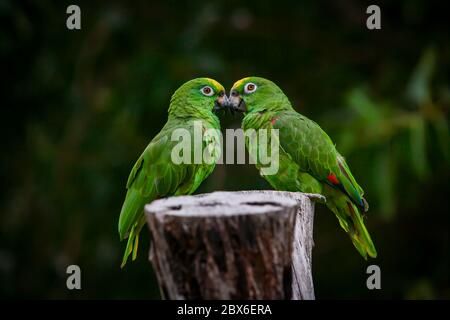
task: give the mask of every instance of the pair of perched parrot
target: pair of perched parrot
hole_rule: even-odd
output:
[[[262,176],[277,190],[322,194],[326,197],[326,205],[337,217],[341,226],[348,234],[357,250],[366,260],[368,256],[375,258],[377,254],[375,247],[363,222],[362,214],[368,210],[368,204],[363,196],[364,192],[353,176],[343,156],[338,153],[333,142],[317,123],[296,112],[287,97],[279,87],[271,81],[260,77],[247,77],[235,82],[228,97],[223,86],[218,82],[209,78],[197,78],[184,83],[172,96],[168,111],[168,121],[162,129],[153,139],[136,162],[128,178],[126,195],[119,218],[119,234],[121,240],[128,238],[122,262],[122,268],[131,254],[134,261],[137,255],[139,234],[145,222],[144,205],[156,199],[171,196],[192,194],[214,169],[215,163],[174,164],[171,160],[172,149],[178,141],[171,141],[172,132],[177,129],[184,129],[194,135],[194,123],[200,121],[205,129],[220,129],[220,122],[214,111],[221,109],[228,109],[244,113],[242,130],[278,129],[279,149],[279,171],[275,174]],[[214,140],[208,140],[203,144],[215,144]],[[246,140],[247,148],[253,147]],[[208,149],[212,145],[202,145]],[[262,169],[257,161],[257,168]]]

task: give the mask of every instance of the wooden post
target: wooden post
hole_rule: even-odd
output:
[[[311,271],[311,258],[314,202],[310,200],[321,196],[296,193],[272,191],[240,191],[238,192],[218,192],[193,196],[183,196],[157,200],[145,207],[151,238],[150,260],[154,267],[163,297],[170,299],[315,299]]]

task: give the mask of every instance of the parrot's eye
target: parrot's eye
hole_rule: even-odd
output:
[[[256,84],[252,83],[247,83],[244,88],[245,93],[251,93],[255,92],[257,88]]]
[[[214,94],[214,90],[209,86],[206,86],[201,89],[202,94],[206,96],[212,96]]]

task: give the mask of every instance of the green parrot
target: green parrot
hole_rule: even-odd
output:
[[[177,89],[171,98],[168,113],[168,120],[160,132],[156,135],[143,152],[136,162],[130,174],[126,185],[127,191],[120,215],[118,229],[121,240],[128,238],[126,248],[121,265],[122,269],[131,253],[134,261],[137,255],[139,234],[145,222],[144,205],[156,199],[164,197],[191,194],[197,189],[204,179],[208,177],[213,170],[216,162],[220,156],[220,140],[211,138],[204,140],[204,133],[209,129],[221,130],[219,120],[213,112],[221,107],[227,100],[223,86],[215,80],[207,78],[197,78],[187,82]],[[195,128],[200,128],[202,150],[208,150],[210,157],[209,161],[195,161],[191,158],[187,161],[173,161],[172,151],[179,142],[179,134],[186,133],[195,140]],[[190,150],[195,153],[195,146]],[[174,134],[178,139],[173,139]],[[183,159],[187,154],[182,154]]]
[[[277,85],[266,79],[258,77],[247,77],[236,82],[231,89],[227,104],[231,110],[243,112],[244,116],[242,123],[242,127],[245,133],[250,129],[279,129],[278,134],[272,139],[278,139],[279,155],[278,173],[269,175],[263,175],[261,170],[263,166],[261,161],[255,159],[256,165],[265,179],[277,190],[311,193],[320,194],[326,196],[326,205],[337,217],[341,226],[349,235],[358,252],[367,260],[367,256],[375,258],[377,254],[375,247],[363,222],[362,214],[368,210],[368,204],[363,197],[363,191],[354,178],[343,156],[339,154],[329,136],[322,130],[318,124],[295,111],[287,97]],[[248,149],[257,150],[259,144],[250,142],[246,134],[246,144]],[[267,145],[271,142],[269,134]]]

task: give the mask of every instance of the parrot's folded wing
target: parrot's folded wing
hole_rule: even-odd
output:
[[[155,139],[151,142],[137,161],[130,174],[127,184],[127,193],[121,211],[119,219],[118,229],[121,240],[128,238],[128,241],[123,260],[122,267],[131,253],[135,259],[137,252],[139,233],[145,223],[145,217],[143,211],[144,205],[157,198],[165,196],[174,192],[185,180],[186,170],[182,166],[174,164],[171,160],[171,152],[173,144],[169,140],[167,136],[162,136],[161,138]]]
[[[279,129],[280,139],[280,145],[302,169],[318,180],[348,195],[351,200],[359,207],[364,210],[367,202],[364,201],[362,188],[357,184],[344,159],[337,151],[332,141],[329,137],[320,127],[317,123],[293,111],[284,113],[276,121],[273,125],[274,129]]]

